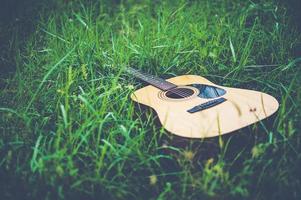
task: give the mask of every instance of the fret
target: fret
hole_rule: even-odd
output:
[[[150,74],[143,73],[135,69],[131,68],[127,68],[127,71],[136,77],[158,88],[164,91],[170,90],[171,89],[177,87],[176,85],[165,80],[161,78],[153,76],[154,75],[148,75]]]

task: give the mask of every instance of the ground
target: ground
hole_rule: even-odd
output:
[[[297,1],[286,2],[270,0],[264,1],[208,1],[77,1],[56,0],[46,1],[19,1],[15,0],[2,3],[0,30],[0,88],[0,199],[203,199],[301,199],[301,176],[299,172],[301,143],[300,128],[301,83],[300,56],[301,40]],[[280,103],[279,111],[270,120],[229,135],[210,140],[190,140],[173,137],[157,124],[156,113],[150,109],[138,107],[129,97],[132,91],[141,87],[140,83],[124,71],[128,65],[165,78],[186,74],[200,75],[219,85],[258,90],[275,96]]]

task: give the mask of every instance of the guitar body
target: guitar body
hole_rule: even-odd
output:
[[[174,95],[168,91],[164,91],[150,85],[135,91],[131,96],[132,100],[150,107],[155,110],[163,127],[168,131],[176,135],[189,138],[207,138],[222,135],[242,128],[266,118],[276,112],[279,106],[277,100],[273,97],[267,94],[257,91],[234,88],[219,86],[200,76],[192,75],[184,75],[168,79],[167,81],[178,86],[177,90]],[[223,102],[208,108],[190,113],[191,109],[210,101],[221,98],[225,100]]]

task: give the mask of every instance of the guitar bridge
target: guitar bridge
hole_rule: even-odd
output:
[[[226,99],[222,97],[217,99],[211,100],[209,101],[196,106],[186,111],[190,112],[188,113],[193,113],[207,109],[213,107],[226,101]]]

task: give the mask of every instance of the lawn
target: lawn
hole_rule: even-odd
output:
[[[199,199],[301,199],[301,138],[300,134],[301,94],[301,39],[299,22],[296,16],[296,4],[273,0],[259,1],[209,1],[133,1],[77,1],[50,0],[19,2],[15,0],[2,8],[0,28],[0,183],[0,199]],[[281,104],[277,112],[271,119],[219,138],[192,140],[175,137],[161,127],[154,111],[148,108],[139,106],[130,99],[130,93],[144,85],[124,70],[129,66],[165,78],[186,74],[200,75],[219,85],[257,90],[273,95]]]

